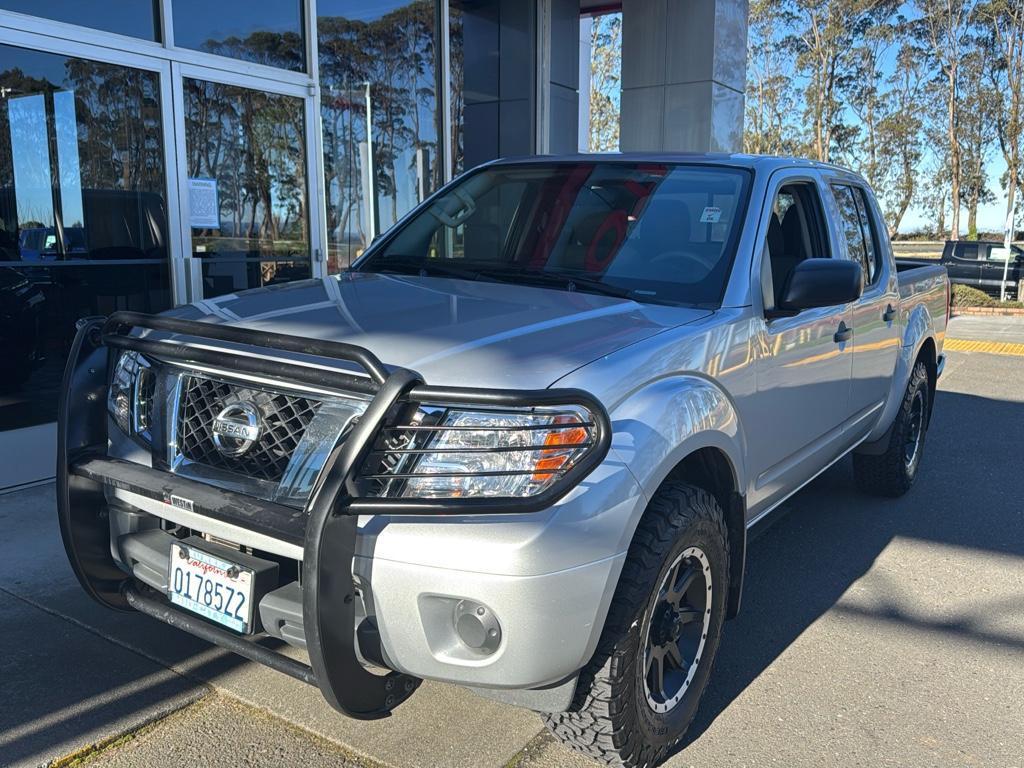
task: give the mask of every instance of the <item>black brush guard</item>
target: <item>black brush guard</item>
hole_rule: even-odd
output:
[[[109,317],[81,320],[65,371],[58,418],[57,500],[61,534],[73,569],[85,590],[102,605],[119,610],[138,610],[234,652],[318,687],[327,701],[340,712],[359,719],[382,718],[414,692],[420,680],[400,672],[372,673],[360,661],[356,646],[356,591],[352,570],[359,514],[446,515],[531,513],[549,507],[574,487],[606,457],[611,439],[611,425],[604,407],[584,390],[495,390],[429,386],[412,370],[385,367],[369,350],[347,344],[121,311]],[[119,487],[166,501],[176,494],[194,501],[195,511],[281,538],[288,536],[279,522],[296,510],[107,457],[107,394],[110,367],[118,350],[132,350],[161,360],[210,365],[279,380],[373,395],[367,409],[327,459],[304,510],[305,524],[302,564],[304,626],[309,666],[172,606],[163,596],[138,583],[116,565],[111,553],[105,485]],[[593,414],[594,446],[543,493],[527,498],[463,499],[398,499],[361,496],[356,475],[382,431],[396,426],[397,414],[416,403],[482,407],[581,406]],[[330,359],[358,366],[365,375],[244,354],[240,347]],[[136,330],[182,335],[194,340],[221,342],[226,346],[213,350],[132,332]]]

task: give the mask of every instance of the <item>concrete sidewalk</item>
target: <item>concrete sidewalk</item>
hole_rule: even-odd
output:
[[[224,696],[214,694],[171,715],[159,722],[131,734],[115,745],[92,754],[82,761],[82,768],[122,768],[198,764],[206,768],[239,768],[246,765],[255,768],[294,768],[299,765],[320,768],[374,768],[375,764],[315,735],[292,726],[280,719]]]
[[[1024,343],[1024,316],[994,317],[961,315],[951,318],[947,330],[947,338],[977,341],[984,341],[1018,343]]]
[[[94,743],[101,732],[114,737],[184,704],[203,692],[203,682],[337,743],[389,765],[464,768],[505,765],[543,727],[535,714],[491,702],[461,689],[428,682],[389,719],[369,722],[346,719],[333,711],[311,687],[217,649],[186,634],[139,615],[119,614],[103,609],[85,596],[70,570],[57,527],[52,484],[0,496],[0,529],[6,533],[0,565],[0,593],[5,618],[16,607],[19,636],[0,635],[0,679],[16,679],[18,693],[55,723],[45,730],[25,722],[36,718],[35,711],[0,703],[0,766],[13,753],[12,765],[38,765]],[[124,699],[125,718],[117,719],[111,711],[106,730],[91,726],[79,710],[102,690],[105,674],[116,699]],[[37,735],[23,751],[8,753],[4,740],[26,728]],[[137,679],[150,698],[135,693],[129,682]]]
[[[919,482],[907,496],[896,500],[866,498],[854,489],[848,462],[842,462],[798,494],[751,545],[742,615],[727,626],[715,674],[685,747],[667,766],[978,765],[994,768],[1021,768],[1024,745],[1020,714],[1024,693],[1024,529],[1016,451],[1024,422],[1024,361],[1018,358],[952,353],[943,378]],[[283,765],[310,755],[307,764],[413,766],[569,768],[592,765],[543,736],[538,716],[482,699],[455,687],[427,683],[388,720],[366,723],[344,719],[331,711],[312,688],[236,658],[142,616],[108,612],[87,600],[69,571],[55,524],[52,489],[47,486],[0,496],[0,617],[7,620],[0,638],[0,764],[38,765],[98,741],[114,738],[186,704],[192,705],[122,745],[92,757],[97,765],[151,765],[180,748],[183,722],[192,724],[188,754],[212,765]],[[248,728],[255,716],[231,707],[231,697],[259,708],[271,716],[257,732]],[[239,738],[232,742],[215,726],[218,721],[239,722]]]

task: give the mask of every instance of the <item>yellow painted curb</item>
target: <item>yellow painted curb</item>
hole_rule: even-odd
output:
[[[969,352],[979,352],[1000,355],[1024,357],[1024,343],[1002,342],[956,339],[946,338],[943,347],[945,351]]]

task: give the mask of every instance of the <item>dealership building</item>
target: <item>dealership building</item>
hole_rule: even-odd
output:
[[[735,150],[741,144],[746,43],[746,0],[360,0],[0,0],[0,344],[0,489],[42,480],[53,475],[57,399],[64,362],[79,318],[126,310],[157,312],[182,303],[204,301],[216,312],[218,298],[249,288],[298,279],[326,277],[345,269],[373,239],[443,183],[475,164],[501,156],[574,152],[586,146],[590,63],[589,26],[596,14],[622,13],[621,146],[623,150]]]

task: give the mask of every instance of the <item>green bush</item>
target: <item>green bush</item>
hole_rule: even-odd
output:
[[[1024,308],[1024,303],[1017,301],[1001,302],[983,291],[973,287],[964,285],[953,285],[952,304],[954,308],[981,307]]]
[[[993,307],[999,302],[980,289],[964,285],[954,285],[953,290],[952,303],[954,307]]]

